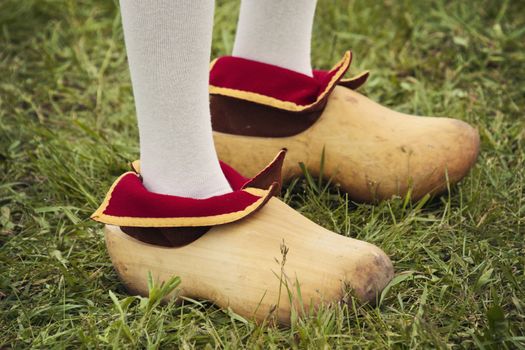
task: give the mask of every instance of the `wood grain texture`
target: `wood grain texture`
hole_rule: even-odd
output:
[[[233,135],[214,131],[215,145],[220,158],[247,176],[251,176],[264,166],[282,148],[288,149],[282,175],[285,180],[302,174],[298,162],[303,162],[314,176],[320,175],[320,161],[325,148],[324,176],[341,185],[355,201],[370,202],[390,198],[394,195],[404,195],[412,188],[412,198],[416,200],[428,193],[437,194],[447,189],[447,177],[452,184],[461,180],[475,163],[479,150],[479,133],[465,122],[449,118],[423,117],[403,114],[384,107],[353,90],[338,86],[334,90],[321,117],[307,130],[294,136],[274,138]]]
[[[224,308],[229,307],[243,317],[260,321],[272,318],[284,324],[289,323],[292,305],[300,312],[302,307],[307,310],[320,304],[338,302],[350,293],[363,302],[374,302],[382,290],[394,275],[391,261],[383,251],[374,245],[333,233],[312,222],[276,198],[272,198],[260,211],[240,221],[214,227],[200,238],[188,245],[174,248],[162,247],[141,242],[124,233],[116,226],[106,226],[105,231],[107,247],[114,266],[122,280],[130,291],[143,295],[147,295],[147,275],[149,270],[157,281],[164,281],[175,275],[180,276],[182,281],[179,291],[180,296],[209,300]],[[283,247],[287,248],[286,259],[282,271]],[[302,298],[297,297],[299,286]],[[293,294],[290,302],[288,291]]]

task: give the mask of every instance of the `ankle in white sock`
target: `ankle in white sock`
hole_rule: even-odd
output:
[[[245,58],[278,66],[307,75],[312,76],[311,57],[311,42],[312,28],[317,0],[242,0],[233,52],[233,56]]]
[[[152,192],[196,198],[203,198],[232,191],[220,168],[213,142],[209,107],[208,80],[214,5],[214,0],[122,0],[120,6],[138,120],[140,138],[141,170],[145,186]]]

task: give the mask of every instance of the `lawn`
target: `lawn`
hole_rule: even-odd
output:
[[[328,68],[348,49],[354,50],[353,73],[369,68],[373,75],[362,91],[373,99],[401,111],[426,115],[452,116],[478,126],[483,147],[477,164],[469,176],[447,194],[415,203],[397,197],[374,206],[353,203],[335,186],[305,177],[297,179],[283,189],[282,198],[304,215],[338,233],[374,243],[383,248],[395,264],[396,276],[376,307],[351,302],[324,308],[318,314],[294,320],[290,328],[258,325],[203,301],[159,304],[162,292],[157,285],[146,300],[128,295],[118,279],[105,249],[101,225],[88,219],[115,178],[127,169],[127,161],[138,158],[138,136],[131,88],[117,3],[105,0],[1,0],[0,11],[0,349],[32,348],[312,348],[357,347],[376,348],[525,348],[525,2],[521,0],[410,1],[406,0],[319,0],[313,36],[313,60],[315,67]],[[239,2],[227,0],[217,2],[212,56],[231,52]]]

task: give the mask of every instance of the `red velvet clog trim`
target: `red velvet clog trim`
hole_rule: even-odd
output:
[[[289,111],[300,112],[312,110],[319,106],[334,88],[338,84],[355,90],[367,80],[369,73],[365,72],[354,78],[348,79],[341,79],[351,65],[352,55],[348,50],[341,60],[329,71],[315,70],[312,77],[273,65],[237,57],[229,56],[220,57],[212,62],[210,70],[210,80],[209,93],[221,95],[240,99]]]
[[[280,172],[286,151],[282,150],[268,166],[252,179],[245,178],[225,163],[221,162],[221,168],[233,191],[226,194],[202,199],[198,199],[167,195],[150,192],[145,188],[138,172],[128,172],[120,176],[111,187],[101,205],[91,217],[93,220],[108,224],[131,227],[181,227],[212,226],[237,221],[253,213],[264,205],[279,189],[281,181]],[[139,163],[134,162],[133,167],[137,170],[141,169]]]

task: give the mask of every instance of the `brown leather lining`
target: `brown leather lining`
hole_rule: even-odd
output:
[[[362,86],[368,79],[370,73],[367,71],[358,76],[348,79],[343,79],[339,81],[338,85],[346,87],[350,89],[355,90]]]
[[[166,228],[144,227],[120,227],[123,232],[134,238],[143,242],[159,246],[170,247],[180,247],[191,243],[205,234],[211,227],[178,227]]]
[[[327,98],[323,99],[315,108],[304,112],[291,112],[231,97],[211,94],[210,97],[210,104],[213,130],[220,132],[237,135],[264,137],[286,137],[298,134],[306,130],[314,124],[321,115],[326,104]]]

